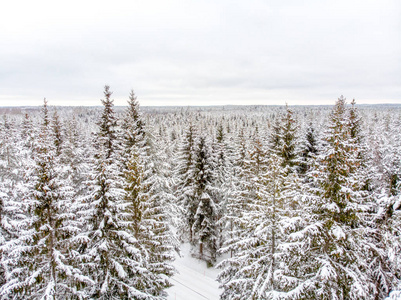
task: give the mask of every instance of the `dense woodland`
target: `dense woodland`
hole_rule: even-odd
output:
[[[40,108],[6,109],[0,125],[0,299],[164,299],[173,273],[172,260],[181,243],[188,242],[192,245],[193,255],[220,269],[221,299],[383,299],[401,286],[401,106],[393,105],[361,106],[341,96],[332,106],[299,106],[149,107],[141,109],[133,91],[127,96],[127,107],[114,107],[112,93],[106,85],[100,107],[53,107],[44,102]]]

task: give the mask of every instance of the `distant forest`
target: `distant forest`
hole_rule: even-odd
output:
[[[41,107],[4,107],[0,109],[0,299],[165,299],[175,271],[172,262],[182,243],[191,243],[194,256],[221,270],[218,279],[222,288],[221,299],[384,299],[390,295],[395,300],[401,289],[401,105],[360,105],[341,96],[330,106],[258,106],[140,107],[133,90],[127,96],[127,107],[114,107],[111,89],[107,85],[98,107],[55,107],[45,99]]]

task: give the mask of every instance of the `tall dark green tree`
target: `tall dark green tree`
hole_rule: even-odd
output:
[[[300,174],[305,174],[306,172],[310,170],[312,161],[313,161],[313,157],[317,155],[318,151],[318,143],[314,127],[313,126],[311,122],[309,126],[307,129],[305,140],[302,146],[300,162],[299,166],[299,170]]]
[[[194,240],[194,244],[199,244],[199,254],[201,258],[206,260],[211,264],[215,263],[216,257],[218,236],[217,223],[217,209],[213,195],[213,184],[214,180],[213,173],[213,163],[211,157],[211,151],[205,137],[201,136],[198,141],[196,151],[196,157],[194,169],[194,196],[193,194],[195,212],[194,215],[194,220],[191,229]]]
[[[178,228],[178,230],[183,236],[187,236],[188,240],[193,244],[192,228],[197,207],[197,204],[195,196],[195,176],[194,172],[195,160],[195,146],[196,130],[194,125],[190,124],[184,134],[183,140],[179,150],[177,159],[178,161],[176,169],[176,176],[177,180],[176,189],[176,197],[179,204],[183,209],[182,213],[184,221],[182,223],[182,228]]]

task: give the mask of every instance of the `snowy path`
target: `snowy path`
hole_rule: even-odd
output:
[[[182,257],[177,257],[174,265],[179,273],[171,278],[170,280],[175,285],[167,290],[169,295],[167,299],[172,300],[203,300],[207,299],[214,300],[218,300],[221,292],[218,288],[219,284],[216,280],[216,276],[220,271],[213,268],[207,268],[205,262],[191,257],[188,244],[184,244],[181,249],[182,253]]]

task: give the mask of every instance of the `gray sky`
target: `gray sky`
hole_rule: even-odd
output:
[[[124,105],[131,89],[135,90],[141,105],[286,104],[332,104],[342,94],[350,100],[355,97],[358,103],[401,103],[401,0],[335,0],[273,1],[177,0],[107,1],[71,0],[67,1],[16,0],[3,3],[0,13],[0,105],[41,105],[45,96],[51,105],[99,105],[105,83],[110,85],[116,105]]]

